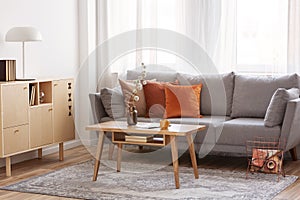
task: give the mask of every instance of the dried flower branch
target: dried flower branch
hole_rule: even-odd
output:
[[[140,101],[138,100],[140,99],[139,96],[137,95],[138,91],[139,91],[143,89],[143,85],[146,85],[147,83],[146,79],[145,81],[146,75],[146,67],[143,62],[142,64],[141,62],[142,70],[141,76],[138,76],[138,79],[134,81],[135,86],[136,87],[132,90],[131,95],[129,99],[128,106],[134,106],[134,102]]]

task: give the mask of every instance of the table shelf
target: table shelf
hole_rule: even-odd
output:
[[[161,137],[155,137],[150,141],[146,142],[132,141],[126,141],[125,139],[126,133],[113,132],[112,135],[112,142],[115,143],[128,144],[133,145],[137,145],[154,146],[166,146],[169,142],[168,136],[164,135]]]

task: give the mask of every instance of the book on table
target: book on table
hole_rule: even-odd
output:
[[[126,135],[125,137],[125,141],[130,142],[142,142],[146,143],[147,142],[151,142],[153,139],[153,135]]]

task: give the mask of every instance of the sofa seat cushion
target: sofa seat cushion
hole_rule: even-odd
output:
[[[193,85],[197,84],[202,83],[203,85],[201,93],[201,100],[200,113],[203,115],[227,115],[229,116],[231,112],[234,83],[234,73],[233,72],[229,73],[217,75],[213,74],[194,75],[184,74],[178,74],[177,78],[181,85]]]
[[[230,117],[224,116],[204,116],[201,118],[172,118],[167,120],[169,120],[171,124],[183,124],[200,125],[204,125],[208,126],[213,125],[211,126],[216,126],[226,121],[231,119]]]
[[[222,131],[220,137],[216,136],[217,142],[217,144],[244,146],[245,146],[247,140],[252,140],[256,138],[254,137],[262,137],[271,138],[269,137],[275,138],[279,138],[280,134],[281,128],[280,126],[275,126],[271,128],[267,127],[264,126],[264,119],[262,118],[236,118],[238,119],[234,119],[224,122],[223,127],[221,124],[220,126],[216,128],[222,129]]]
[[[289,89],[294,87],[297,88],[298,86],[298,78],[297,74],[290,74],[292,75],[276,76],[261,76],[239,75],[235,75],[235,84],[233,98],[232,111],[231,116],[232,118],[243,117],[251,117],[264,118],[270,101],[275,91],[279,88],[284,88]]]

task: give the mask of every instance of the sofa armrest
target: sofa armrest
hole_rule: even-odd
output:
[[[286,141],[285,151],[287,151],[295,147],[300,144],[300,98],[296,99],[295,99],[288,102],[281,131],[280,141],[282,142]]]
[[[89,96],[90,101],[91,105],[92,113],[93,113],[94,123],[99,123],[103,117],[108,117],[107,113],[106,113],[102,102],[100,97],[100,93],[90,93]]]

